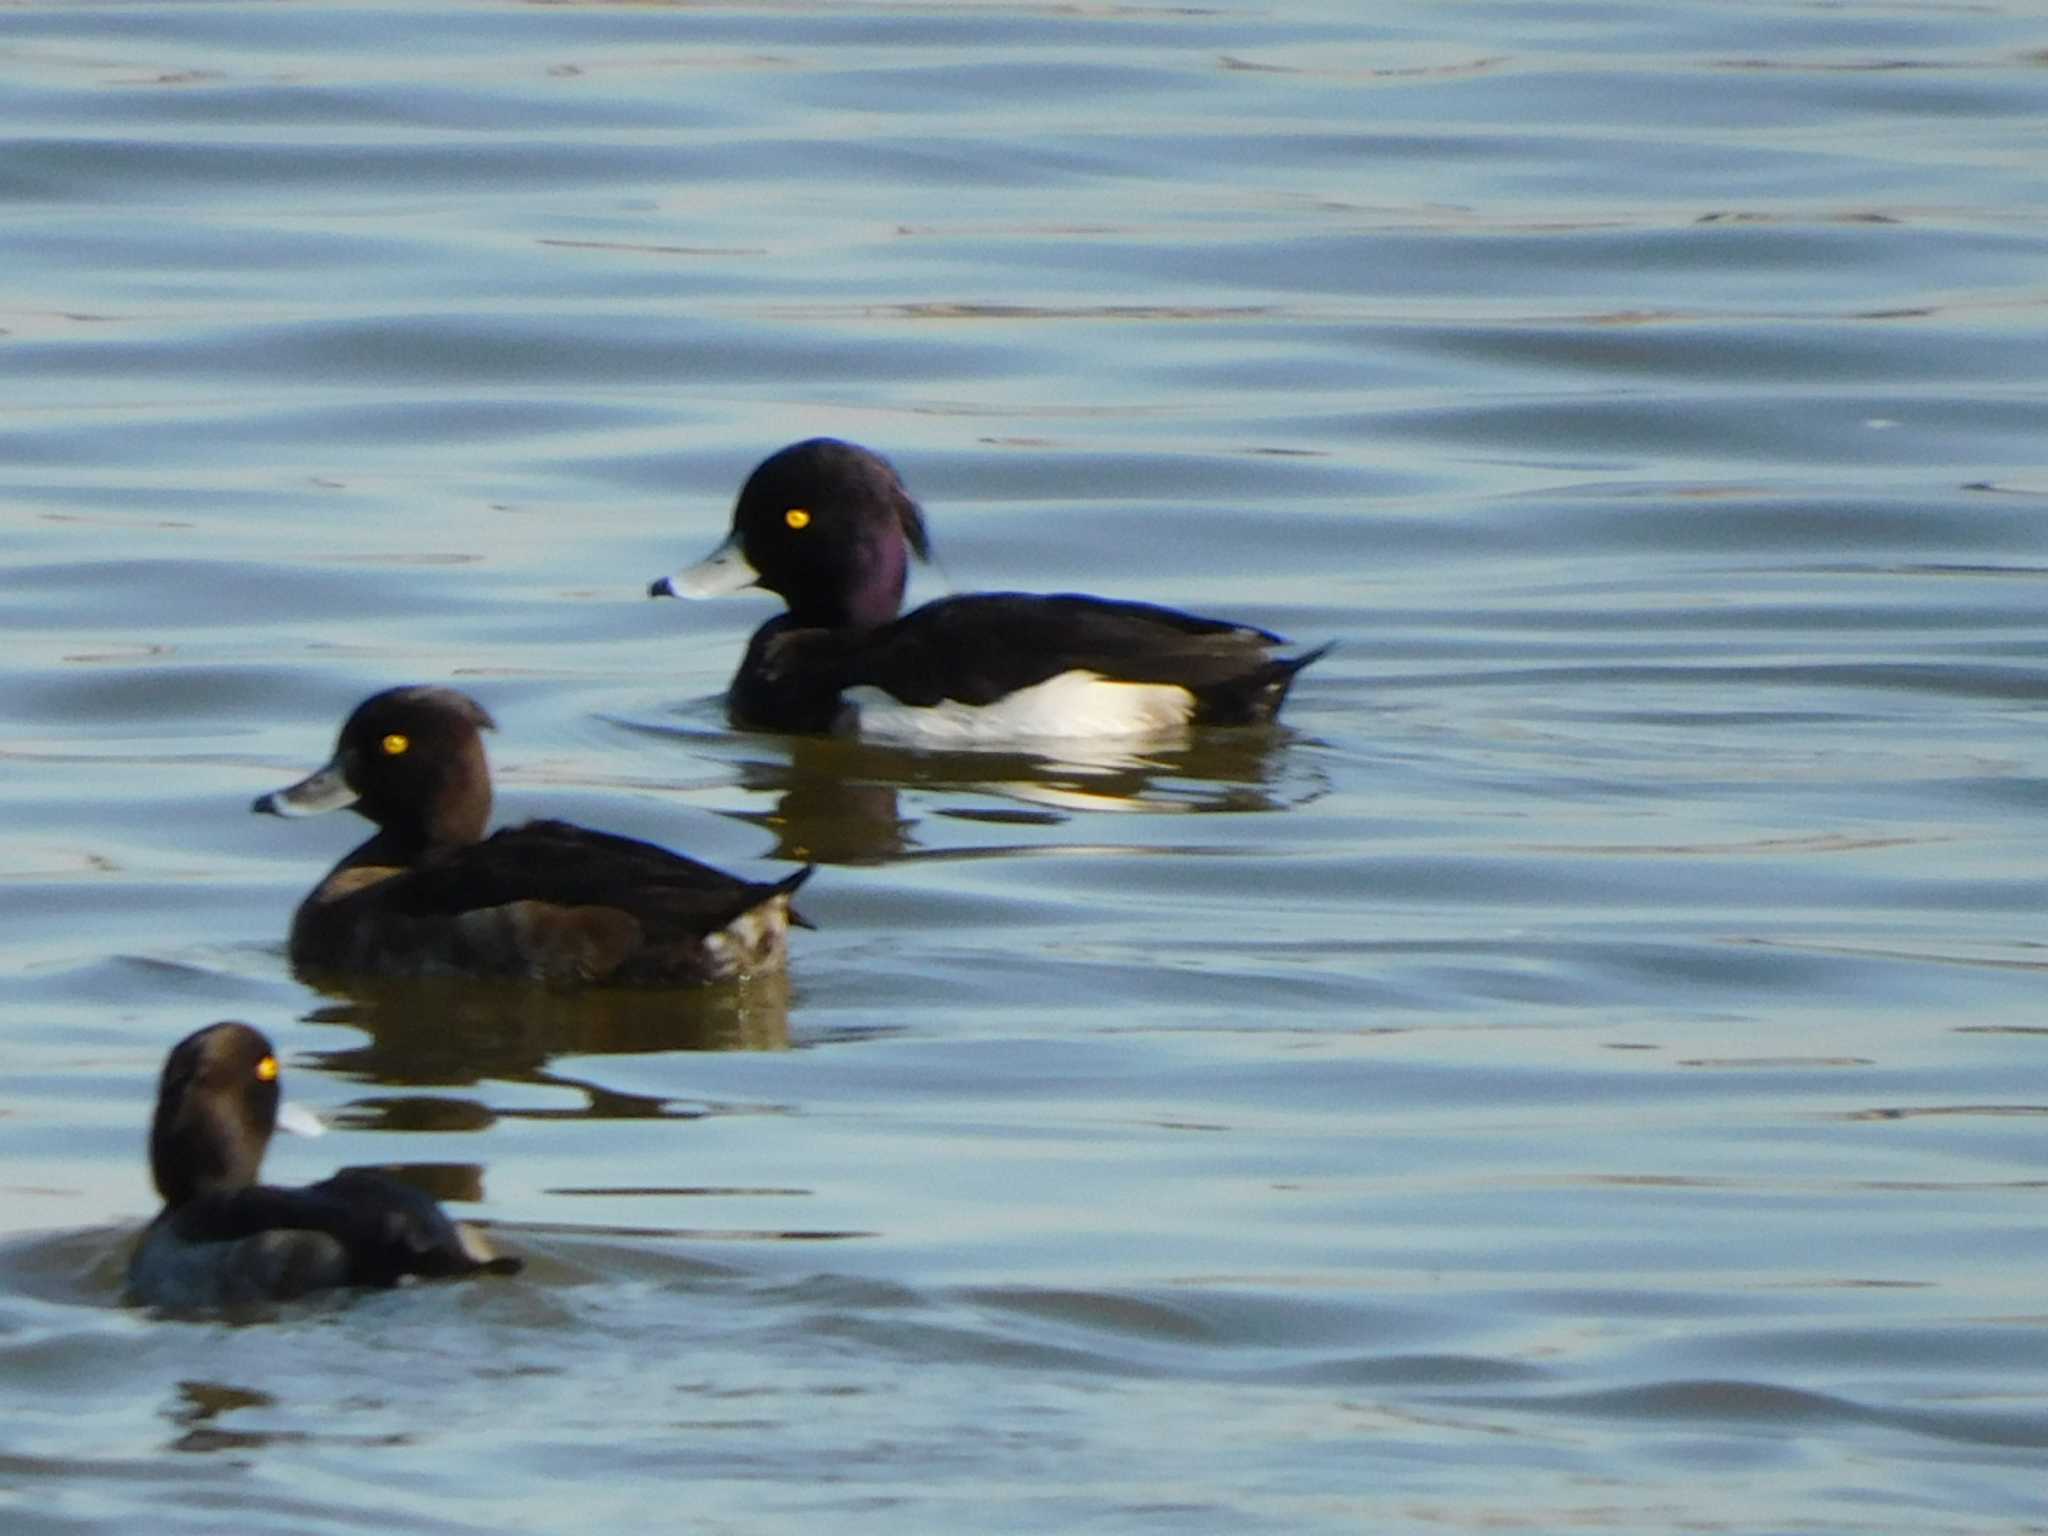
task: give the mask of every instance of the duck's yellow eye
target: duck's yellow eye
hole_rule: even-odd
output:
[[[255,1069],[255,1074],[259,1080],[267,1083],[277,1080],[280,1071],[279,1064],[274,1055],[266,1055],[258,1063]]]
[[[387,755],[394,756],[401,755],[409,749],[410,743],[409,738],[401,733],[391,733],[383,737],[380,745],[383,752]]]
[[[800,508],[787,509],[784,515],[784,521],[791,530],[801,530],[807,527],[813,519],[807,510]]]

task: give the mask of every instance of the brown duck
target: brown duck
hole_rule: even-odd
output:
[[[350,1169],[308,1187],[277,1187],[257,1183],[264,1152],[280,1117],[280,1068],[269,1039],[250,1025],[226,1021],[197,1031],[172,1048],[163,1070],[149,1144],[153,1178],[165,1205],[138,1241],[128,1272],[129,1297],[138,1304],[177,1309],[212,1308],[291,1299],[328,1287],[394,1285],[408,1278],[517,1273],[522,1261],[497,1255],[477,1231],[451,1220],[424,1191],[373,1169]],[[317,1133],[317,1123],[302,1113],[287,1126]]]
[[[302,970],[388,977],[455,975],[517,979],[556,985],[673,986],[725,981],[784,966],[790,924],[808,925],[790,909],[790,896],[811,873],[809,866],[769,884],[746,881],[647,842],[544,819],[486,834],[493,794],[480,732],[496,724],[478,702],[452,689],[412,685],[380,692],[360,704],[343,725],[332,762],[299,783],[257,798],[254,811],[296,817],[349,806],[379,829],[339,863],[296,909],[288,944],[291,961]]]

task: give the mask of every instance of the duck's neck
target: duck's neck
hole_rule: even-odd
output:
[[[894,620],[900,612],[908,578],[906,547],[892,525],[885,535],[866,542],[853,551],[851,564],[828,573],[822,582],[794,582],[783,594],[793,627],[864,631],[875,629]]]
[[[167,1207],[178,1207],[204,1194],[230,1192],[254,1184],[273,1123],[248,1105],[224,1107],[185,1103],[167,1115],[161,1106],[151,1129],[150,1152],[153,1180]]]
[[[426,794],[420,797],[368,794],[354,809],[379,826],[379,831],[350,856],[349,863],[378,863],[400,866],[411,865],[432,852],[469,846],[485,838],[493,802],[488,769],[480,743],[473,742],[456,752]]]
[[[436,852],[468,846],[482,840],[484,825],[479,822],[456,827],[435,827],[412,823],[389,824],[384,826],[347,856],[342,867],[412,867]]]

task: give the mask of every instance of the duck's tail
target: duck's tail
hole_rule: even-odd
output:
[[[767,889],[769,898],[777,895],[789,898],[815,873],[817,865],[807,864],[777,882]],[[791,925],[815,931],[816,926],[789,904],[788,909],[788,919]]]
[[[1246,725],[1271,723],[1278,713],[1298,673],[1333,650],[1334,641],[1292,657],[1271,657],[1241,675],[1201,689],[1194,723],[1204,725]]]

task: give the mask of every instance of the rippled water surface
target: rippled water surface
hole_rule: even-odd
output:
[[[2048,15],[2006,4],[1574,4],[150,3],[1,8],[1,649],[0,1504],[8,1531],[1602,1531],[2001,1532],[2048,1527],[2048,1104],[2041,911],[2048,482]],[[1337,650],[1303,676],[1282,729],[1084,757],[920,754],[732,732],[717,699],[767,599],[649,603],[646,582],[710,548],[752,463],[816,431],[887,451],[925,502],[943,560],[916,591],[1077,587],[1237,616]],[[361,695],[406,680],[455,683],[494,711],[502,816],[552,813],[659,840],[762,878],[817,860],[789,982],[676,999],[540,997],[460,986],[327,995],[294,977],[281,949],[289,909],[359,828],[249,817],[249,798],[314,766]],[[119,1306],[125,1242],[153,1207],[141,1139],[168,1044],[221,1016],[261,1024],[336,1134],[274,1149],[281,1181],[358,1163],[401,1167],[530,1260],[520,1279],[326,1299],[235,1324],[164,1319]]]

